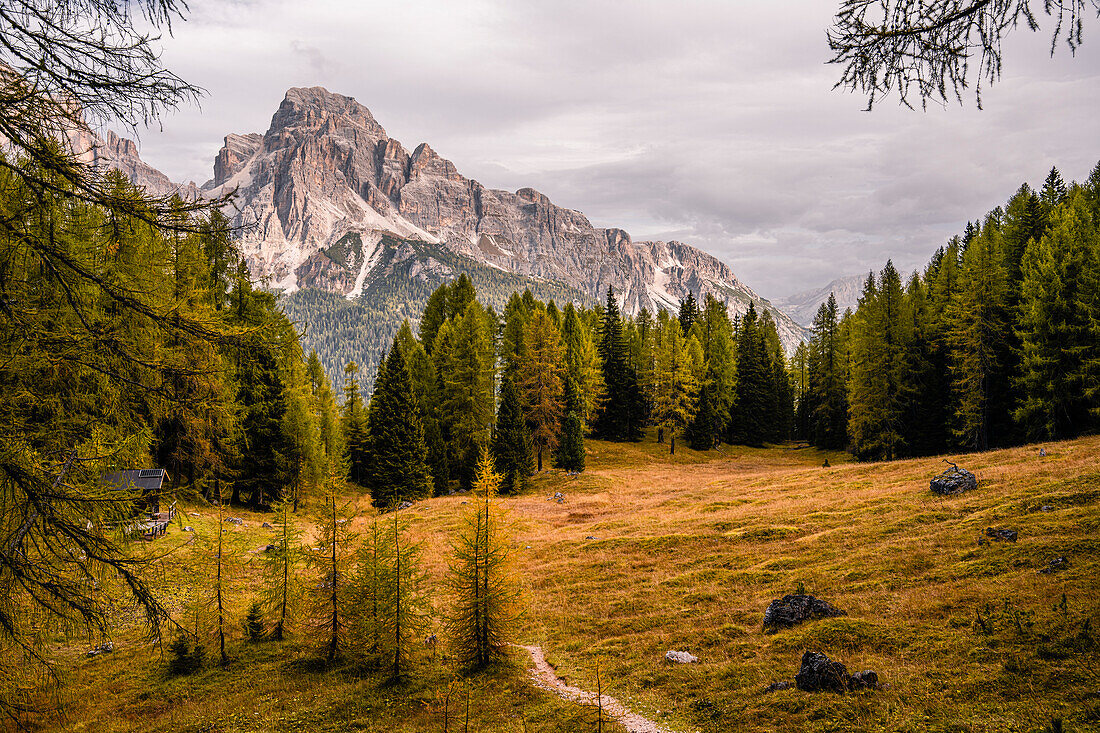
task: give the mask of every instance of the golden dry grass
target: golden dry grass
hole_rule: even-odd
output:
[[[1040,459],[1036,445],[957,458],[980,476],[978,492],[940,499],[928,491],[928,480],[944,466],[935,458],[872,464],[847,463],[844,455],[788,446],[697,453],[681,447],[673,458],[651,439],[639,444],[588,443],[589,470],[576,478],[552,471],[536,477],[528,494],[501,500],[513,525],[517,573],[524,583],[529,611],[518,642],[539,643],[569,682],[593,689],[598,658],[606,692],[674,730],[1031,731],[1064,717],[1066,731],[1089,730],[1100,724],[1100,598],[1100,437],[1046,445],[1048,455]],[[412,683],[396,688],[351,667],[325,672],[296,661],[311,656],[305,640],[248,646],[234,640],[235,665],[227,672],[209,670],[191,678],[167,678],[155,652],[125,638],[114,656],[74,660],[65,675],[68,719],[44,721],[71,730],[442,730],[437,696],[452,676],[446,665],[422,659]],[[527,687],[519,655],[514,665],[473,681],[476,730],[523,730],[520,712],[531,731],[595,730],[591,714]],[[767,683],[793,677],[805,649],[821,650],[850,668],[877,670],[887,689],[842,696],[785,691],[763,695]],[[408,512],[436,588],[447,565],[450,539],[467,498],[459,495],[420,502]],[[849,613],[847,617],[817,621],[771,636],[761,632],[762,613],[770,601],[801,585]],[[248,550],[264,543],[263,516],[245,513],[241,536]],[[238,618],[258,583],[254,566],[243,571],[234,596]],[[1019,542],[977,544],[986,526],[1016,528]],[[668,648],[688,650],[701,658],[697,665],[670,666],[661,659]],[[1066,556],[1070,566],[1052,575],[1037,573],[1054,556]],[[352,521],[359,528],[370,519],[367,498],[351,496],[362,515]],[[208,516],[187,519],[202,532],[211,525]],[[562,504],[546,500],[556,491],[566,495]]]

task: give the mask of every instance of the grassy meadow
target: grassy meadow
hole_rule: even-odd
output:
[[[944,467],[939,458],[860,464],[840,454],[793,446],[697,452],[679,446],[674,457],[651,436],[638,445],[588,441],[588,470],[578,476],[545,471],[523,496],[500,499],[511,524],[517,575],[524,586],[527,612],[516,642],[540,645],[568,683],[595,690],[597,661],[604,691],[671,731],[1035,731],[1100,729],[1100,436],[1038,446],[951,457],[980,478],[978,491],[946,499],[931,494],[927,481]],[[262,514],[230,510],[245,521],[231,530],[241,549],[231,602],[233,664],[225,671],[212,664],[190,676],[168,677],[164,653],[140,635],[140,626],[120,608],[115,652],[91,659],[82,654],[100,640],[81,640],[61,649],[59,714],[39,719],[40,728],[79,731],[443,731],[446,706],[448,731],[462,731],[468,698],[471,731],[595,731],[596,713],[529,685],[526,656],[517,649],[509,665],[470,678],[455,674],[446,655],[441,596],[433,623],[441,640],[437,655],[421,650],[408,680],[397,685],[351,661],[327,670],[303,627],[285,642],[244,643],[240,620],[261,583],[259,551],[272,537]],[[157,583],[187,626],[191,601],[206,583],[201,544],[177,526],[147,548],[168,551]],[[765,694],[768,683],[794,678],[803,650],[820,650],[854,670],[876,669],[884,688],[844,695],[788,690]],[[433,587],[440,589],[465,495],[422,501],[407,511]],[[770,601],[801,587],[848,612],[846,617],[815,621],[770,636],[761,632],[762,614]],[[210,537],[218,516],[210,506],[188,505],[181,520]],[[978,542],[986,526],[1018,529],[1018,543]],[[369,497],[348,493],[357,530],[370,521]],[[671,665],[662,659],[669,648],[697,654],[699,664]],[[1037,572],[1058,555],[1069,560],[1066,568],[1047,574]]]

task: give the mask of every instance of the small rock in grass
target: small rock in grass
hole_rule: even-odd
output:
[[[1049,512],[1054,510],[1054,507],[1049,505],[1044,505],[1040,507],[1040,511],[1045,512]]]
[[[1016,542],[1018,538],[1018,534],[1016,530],[1012,529],[987,527],[985,531],[986,537],[996,541],[1001,541]]]
[[[1039,449],[1039,456],[1042,457],[1046,457],[1047,453],[1046,452],[1045,447]]]
[[[789,628],[810,619],[841,616],[846,615],[845,611],[835,608],[830,604],[809,594],[792,594],[771,602],[764,614],[763,629],[766,633],[774,633],[783,628]]]
[[[954,495],[977,488],[977,478],[973,473],[965,469],[960,469],[952,463],[952,467],[946,470],[932,479],[930,483],[930,490],[934,493],[940,495]]]
[[[236,517],[226,517],[224,521],[235,525],[243,525],[243,519]]]
[[[1057,571],[1063,569],[1068,566],[1068,562],[1066,558],[1061,555],[1050,560],[1045,568],[1039,570],[1038,572],[1042,574],[1049,574]]]
[[[272,544],[269,544],[259,549],[260,552],[268,553],[274,551],[276,548],[276,546]]]
[[[801,667],[795,678],[798,689],[809,692],[826,691],[841,693],[847,691],[849,684],[849,676],[845,666],[841,663],[830,660],[826,655],[818,652],[806,651],[801,659]]]
[[[778,691],[790,689],[794,686],[792,682],[784,680],[786,681],[775,682],[767,686],[763,691],[765,693],[770,693]]]
[[[184,526],[182,530],[182,531],[187,532],[194,532],[194,531],[193,527],[189,526]]]
[[[665,660],[674,663],[682,664],[691,663],[696,663],[699,661],[697,657],[685,651],[667,650],[665,656]]]
[[[598,540],[599,538],[590,535],[585,537],[585,540]]]
[[[872,670],[865,670],[851,675],[849,679],[849,684],[852,689],[858,689],[863,688],[876,689],[878,686],[878,678],[877,673]]]
[[[263,529],[273,529],[273,526],[269,523],[265,521],[261,525]]]
[[[108,641],[87,652],[86,657],[93,657],[113,652],[114,647],[112,642]]]

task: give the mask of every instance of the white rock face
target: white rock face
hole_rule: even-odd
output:
[[[697,657],[685,651],[670,650],[666,652],[665,657],[666,661],[679,664],[692,663],[696,663],[699,661]]]

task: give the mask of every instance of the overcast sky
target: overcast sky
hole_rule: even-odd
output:
[[[191,0],[189,18],[162,41],[166,66],[208,92],[200,107],[185,107],[141,135],[141,156],[175,180],[207,181],[225,133],[264,132],[287,87],[319,85],[356,98],[408,149],[425,140],[464,174],[494,188],[536,187],[560,205],[582,211],[597,225],[623,227],[636,239],[680,239],[719,256],[764,297],[779,297],[883,265],[888,257],[904,270],[922,266],[937,245],[1009,197],[1024,180],[1039,186],[1052,164],[1068,179],[1083,180],[1100,157],[1100,22],[1086,26],[1085,42],[1074,59],[1063,46],[1049,58],[1050,33],[1020,31],[1005,44],[1003,79],[983,94],[984,112],[967,103],[912,112],[889,100],[867,113],[864,99],[831,88],[840,70],[829,66],[825,33],[837,3],[829,0],[671,2],[405,0],[401,1]]]

